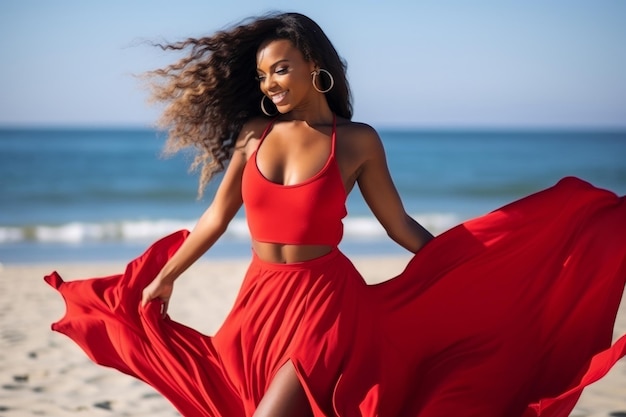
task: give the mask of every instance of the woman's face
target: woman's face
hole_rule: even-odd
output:
[[[286,113],[306,103],[309,97],[316,93],[311,82],[311,73],[315,68],[314,64],[305,60],[301,52],[288,40],[282,39],[268,42],[261,45],[257,53],[257,73],[261,91],[273,101],[280,113]]]

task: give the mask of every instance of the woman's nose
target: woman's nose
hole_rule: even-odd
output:
[[[271,74],[270,74],[266,76],[263,81],[263,87],[267,90],[271,89],[269,88],[275,85],[275,79],[273,75]]]

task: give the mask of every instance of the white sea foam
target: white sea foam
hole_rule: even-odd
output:
[[[164,236],[176,230],[185,229],[192,230],[195,221],[171,220],[164,219],[164,220],[151,221],[147,220],[137,221],[128,221],[122,222],[119,228],[120,236],[123,240],[149,240]]]
[[[24,230],[20,228],[16,227],[0,227],[0,243],[17,242],[25,240]]]
[[[461,216],[450,213],[431,213],[427,214],[418,214],[414,216],[415,220],[417,221],[428,230],[436,235],[441,233],[460,223],[463,219]]]
[[[179,229],[191,230],[194,226],[196,220],[159,219],[157,220],[127,220],[116,222],[74,222],[58,225],[39,225],[19,227],[0,227],[0,244],[6,244],[20,242],[62,243],[79,244],[83,242],[114,241],[149,241],[157,239]],[[348,216],[344,221],[344,231],[345,239],[361,239],[372,240],[385,239],[387,235],[385,231],[377,220],[372,216]],[[438,234],[459,222],[459,216],[453,214],[439,213],[422,213],[414,216],[416,220],[433,233]],[[248,227],[244,218],[237,218],[232,221],[223,238],[234,241],[241,241],[249,239]]]

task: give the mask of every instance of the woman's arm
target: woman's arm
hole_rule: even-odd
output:
[[[167,303],[172,293],[174,281],[210,248],[226,230],[228,225],[242,205],[241,185],[243,170],[246,163],[249,150],[250,139],[256,137],[256,129],[248,127],[243,128],[223,178],[212,202],[200,218],[190,234],[177,251],[169,260],[154,279],[144,290],[142,296],[142,305],[158,297],[166,303],[163,309],[163,315],[167,308]]]
[[[226,230],[228,225],[242,205],[241,190],[241,179],[243,167],[245,163],[245,155],[240,151],[235,151],[226,171],[222,181],[212,202],[200,218],[187,238],[178,250],[166,264],[159,275],[164,279],[173,281],[209,249]]]
[[[374,129],[367,127],[359,140],[359,145],[362,149],[364,158],[359,170],[357,181],[362,194],[366,202],[389,236],[396,242],[408,250],[414,253],[432,239],[433,235],[406,213],[399,195],[390,175],[382,142]]]

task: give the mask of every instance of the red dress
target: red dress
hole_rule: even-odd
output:
[[[626,335],[611,346],[613,325],[626,280],[626,199],[570,176],[551,187],[456,227],[435,238],[417,253],[400,275],[378,285],[367,285],[352,264],[338,249],[314,260],[293,264],[275,264],[253,257],[232,310],[215,336],[206,336],[169,318],[161,319],[158,300],[140,308],[141,293],[189,234],[182,230],[157,241],[120,275],[66,282],[55,272],[45,278],[67,301],[67,314],[51,327],[73,339],[95,361],[145,381],[163,394],[185,416],[251,416],[277,370],[289,360],[293,363],[316,416],[448,416],[568,417],[584,387],[602,377],[626,352]],[[336,181],[338,174],[333,150],[325,168],[302,187],[313,189],[318,181]],[[304,224],[298,232],[276,232],[284,237],[319,235],[321,240],[333,239],[337,232],[321,232]],[[264,181],[252,156],[243,175],[260,176],[250,181]],[[254,190],[245,205],[262,211],[273,203],[254,200]],[[251,224],[251,234],[264,232]],[[265,179],[267,188],[281,188]],[[331,208],[336,219],[341,211]]]

